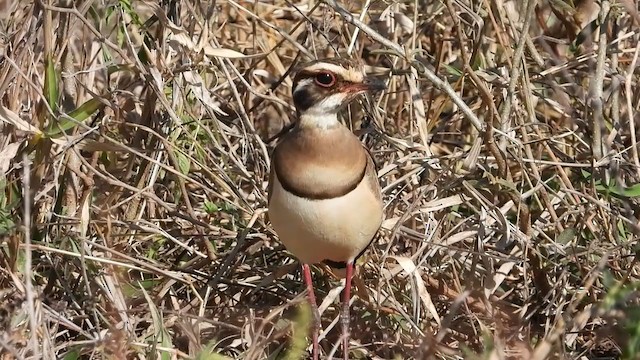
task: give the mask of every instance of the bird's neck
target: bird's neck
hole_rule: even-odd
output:
[[[338,121],[337,112],[327,112],[320,109],[314,109],[313,107],[301,113],[299,116],[298,126],[302,128],[315,128],[328,129],[336,127],[342,124]]]

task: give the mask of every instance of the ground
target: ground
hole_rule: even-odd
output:
[[[2,359],[184,358],[305,359],[310,319],[297,260],[282,247],[269,222],[266,207],[269,155],[280,133],[297,118],[290,98],[292,69],[315,58],[338,57],[355,60],[388,85],[381,95],[363,98],[344,110],[343,118],[374,155],[385,201],[385,220],[378,237],[359,262],[351,314],[351,359],[635,359],[639,350],[638,263],[640,160],[638,156],[640,15],[636,1],[531,1],[332,1],[56,1],[0,1],[0,237],[0,353]],[[322,358],[341,357],[338,320],[340,283],[320,267],[313,270],[323,315]]]

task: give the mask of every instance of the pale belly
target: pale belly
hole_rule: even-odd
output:
[[[350,262],[370,243],[382,222],[382,204],[369,189],[364,181],[355,189],[344,196],[338,198],[322,200],[311,200],[293,195],[282,188],[275,175],[269,207],[269,217],[275,230],[281,241],[289,251],[305,263],[316,263],[326,260]]]

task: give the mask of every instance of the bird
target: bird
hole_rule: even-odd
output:
[[[292,85],[292,98],[298,115],[293,126],[279,141],[272,152],[268,191],[268,215],[273,228],[286,249],[301,261],[304,280],[313,314],[312,341],[312,355],[314,360],[318,358],[318,335],[320,320],[311,275],[310,265],[324,263],[344,276],[343,302],[341,310],[342,340],[344,359],[348,359],[349,333],[349,312],[350,292],[355,260],[360,257],[373,240],[383,222],[383,202],[380,185],[372,156],[359,139],[344,125],[339,121],[338,114],[348,104],[362,94],[383,91],[386,87],[384,82],[366,76],[362,67],[354,61],[338,58],[331,58],[312,61],[301,66],[294,73]]]

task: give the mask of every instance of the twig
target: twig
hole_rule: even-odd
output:
[[[607,48],[607,26],[610,4],[608,0],[603,0],[600,6],[599,23],[600,30],[598,40],[598,50],[596,66],[594,77],[590,84],[589,95],[589,101],[587,105],[592,117],[593,138],[592,149],[595,161],[599,161],[607,153],[603,139],[603,132],[605,128],[603,117],[603,95],[604,69],[606,60]]]
[[[32,353],[32,357],[37,359],[40,356],[36,317],[34,288],[32,282],[32,258],[31,235],[31,204],[32,200],[31,191],[31,162],[26,152],[23,156],[23,179],[22,179],[24,210],[23,218],[24,230],[24,272],[25,292],[29,318],[30,331],[29,344]]]
[[[633,159],[638,176],[640,176],[640,160],[638,150],[638,145],[635,128],[635,119],[632,102],[633,92],[631,87],[633,82],[633,76],[636,70],[636,66],[640,52],[640,35],[636,35],[636,46],[634,55],[625,77],[625,93],[626,97],[627,113],[629,120],[629,126],[631,145],[631,151]]]
[[[121,56],[122,60],[128,63],[132,63],[126,55],[122,48],[111,41],[107,38],[102,35],[102,33],[95,28],[88,19],[86,19],[80,11],[76,8],[68,8],[58,7],[47,4],[46,5],[43,1],[39,1],[40,5],[46,10],[58,12],[63,13],[69,13],[75,15],[89,30],[96,38],[102,42],[110,48]]]
[[[322,0],[343,17],[345,21],[357,27],[374,40],[392,50],[394,55],[404,58],[407,61],[417,70],[419,74],[424,75],[434,86],[448,95],[466,117],[478,131],[484,132],[485,126],[448,83],[440,78],[428,68],[428,63],[425,58],[411,54],[407,54],[401,46],[387,39],[376,31],[355,17],[343,7],[334,0]]]
[[[358,37],[360,29],[356,28],[352,36],[347,52],[348,55],[351,55],[352,52]],[[370,5],[371,4],[371,0],[366,0],[359,17],[359,21],[363,20]]]
[[[520,34],[521,34],[513,57],[508,88],[507,95],[500,114],[501,122],[501,130],[504,132],[508,132],[512,126],[512,121],[510,121],[512,104],[515,99],[515,91],[519,78],[522,65],[522,58],[526,41],[529,36],[528,32],[537,1],[535,0],[525,0],[524,8],[525,8],[524,20]],[[515,27],[515,24],[511,24]]]

